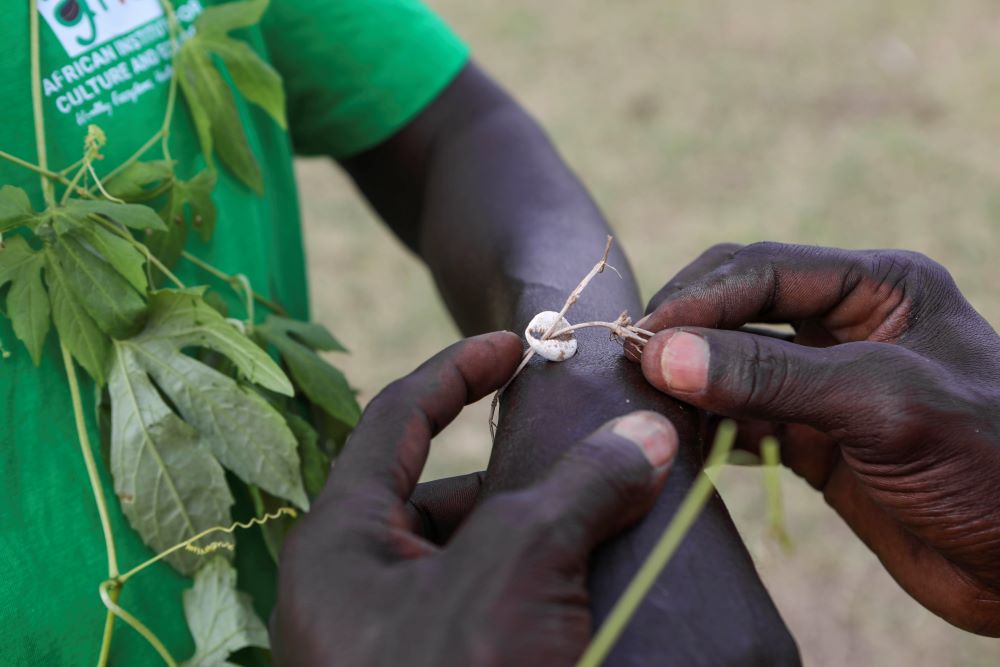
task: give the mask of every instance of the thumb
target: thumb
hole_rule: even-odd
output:
[[[824,431],[836,428],[868,428],[891,415],[898,406],[893,403],[901,387],[912,383],[912,376],[917,369],[909,357],[912,353],[899,346],[884,343],[856,342],[821,348],[807,347],[776,338],[737,331],[685,327],[662,331],[648,342],[642,353],[642,371],[647,380],[660,390],[697,407],[729,417],[807,424]]]
[[[671,468],[678,449],[677,431],[669,420],[655,412],[639,411],[611,421],[569,449],[555,465],[546,478],[529,492],[537,506],[550,508],[540,517],[550,528],[550,545],[557,547],[555,551],[570,558],[586,558],[596,545],[637,520],[651,508]]]

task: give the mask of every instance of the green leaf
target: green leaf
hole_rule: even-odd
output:
[[[35,220],[35,215],[27,195],[23,189],[5,184],[0,190],[0,234],[19,226],[28,224]]]
[[[269,0],[245,0],[236,2],[230,2],[206,8],[196,21],[196,30],[199,35],[222,35],[236,29],[248,28],[260,22],[261,18],[269,5]]]
[[[148,283],[145,268],[146,257],[126,239],[103,228],[95,225],[80,227],[75,233],[98,253],[139,292],[144,294],[148,287]]]
[[[201,141],[203,151],[210,165],[213,151],[217,152],[221,161],[245,184],[260,194],[263,187],[262,175],[256,159],[251,150],[238,112],[233,94],[212,61],[204,40],[196,36],[186,41],[175,58],[181,88],[185,96]]]
[[[255,614],[250,596],[236,589],[237,574],[235,569],[222,558],[214,558],[196,574],[194,586],[183,594],[185,613],[196,647],[195,655],[184,663],[184,667],[216,667],[224,664],[230,654],[244,647],[269,648],[268,633],[263,623]]]
[[[309,507],[302,484],[295,438],[278,412],[255,392],[182,352],[187,347],[209,348],[225,356],[249,379],[275,391],[290,393],[290,384],[273,361],[258,347],[241,335],[202,299],[200,290],[163,290],[150,297],[150,317],[142,333],[117,345],[132,353],[139,368],[150,376],[187,423],[197,431],[201,443],[221,463],[247,483],[256,485],[303,508]]]
[[[315,350],[343,352],[348,352],[347,348],[340,343],[324,325],[318,323],[306,322],[286,318],[270,314],[264,326],[269,330],[290,337]]]
[[[146,329],[141,336],[146,342],[165,342],[178,347],[201,347],[213,350],[229,358],[248,381],[280,394],[288,396],[293,395],[293,389],[288,379],[277,364],[261,349],[236,330],[211,306],[203,298],[205,288],[193,288],[186,290],[163,290],[156,293],[150,298],[151,315]]]
[[[299,341],[307,339],[327,345],[331,342],[317,337],[314,332],[299,326],[289,326],[288,320],[271,316],[263,324],[256,327],[255,331],[267,342],[277,348],[288,367],[295,382],[308,398],[335,419],[353,426],[360,416],[360,408],[346,379],[340,371],[328,363],[313,350]],[[331,336],[330,338],[338,347],[342,347]],[[306,330],[307,336],[301,336]]]
[[[110,466],[123,513],[148,546],[156,552],[163,551],[211,527],[231,524],[230,508],[234,502],[227,485],[223,468],[199,442],[197,432],[170,410],[139,364],[133,351],[118,342],[109,381],[109,392],[112,404]],[[168,561],[183,574],[192,574],[204,558],[185,549],[168,556]],[[232,536],[214,534],[203,539],[203,544],[219,541],[233,543]]]
[[[190,47],[191,39],[180,48],[174,59],[174,65],[179,86],[186,100],[205,160],[209,169],[215,168],[212,132],[213,119],[208,106],[208,100],[204,99],[205,94],[202,89],[207,87],[211,93],[211,86],[222,84],[217,72],[205,70],[211,67],[211,62],[206,54],[198,54],[195,47]],[[225,92],[219,92],[220,98],[225,100]],[[208,78],[207,84],[201,80]]]
[[[66,284],[101,330],[115,338],[123,338],[133,334],[141,325],[147,307],[141,297],[123,276],[81,243],[76,232],[70,232],[57,238],[48,253],[50,264],[56,263],[68,279]]]
[[[188,235],[188,223],[196,230],[203,241],[208,242],[213,236],[217,213],[211,195],[216,183],[216,174],[213,170],[205,169],[188,181],[176,181],[170,191],[166,206],[161,210],[160,215],[167,223],[168,228],[167,232],[155,232],[147,238],[146,245],[165,265],[171,266],[177,262],[185,248]]]
[[[35,365],[39,364],[44,345],[50,326],[50,304],[48,295],[42,282],[41,272],[45,262],[43,254],[34,252],[22,237],[14,237],[7,242],[6,247],[0,251],[0,289],[8,282],[12,283],[7,299],[7,312],[12,321],[15,334],[27,347]]]
[[[110,341],[100,330],[71,290],[68,277],[57,262],[47,253],[45,269],[46,282],[49,288],[53,321],[60,338],[77,361],[99,385],[103,385],[106,378],[106,370],[110,353]]]
[[[161,195],[171,187],[174,181],[174,165],[172,161],[162,160],[137,161],[130,164],[105,184],[105,188],[111,196],[131,202],[148,201]]]
[[[66,209],[71,214],[78,212],[101,215],[127,227],[139,230],[147,229],[165,231],[166,227],[163,221],[152,208],[139,204],[123,204],[105,200],[80,200],[72,199],[67,202]]]
[[[226,37],[206,38],[206,47],[221,58],[240,93],[250,102],[260,107],[271,116],[282,129],[286,129],[285,98],[281,75],[268,64],[245,42]]]
[[[294,414],[285,414],[286,421],[295,436],[298,446],[301,471],[305,489],[310,498],[315,498],[322,490],[325,484],[329,473],[331,461],[329,457],[318,445],[318,434],[306,420]]]
[[[44,345],[50,326],[50,304],[48,295],[42,282],[41,275],[44,259],[39,253],[30,268],[25,268],[14,282],[7,298],[7,306],[15,334],[27,347],[35,365],[39,364]]]
[[[20,274],[26,267],[30,267],[35,260],[35,252],[23,237],[15,236],[5,240],[0,250],[0,288]]]
[[[188,220],[201,237],[203,241],[207,242],[211,240],[214,230],[217,213],[211,196],[216,184],[216,173],[209,170],[203,170],[190,180],[177,182],[172,192],[170,205],[171,209],[170,219],[183,221]]]

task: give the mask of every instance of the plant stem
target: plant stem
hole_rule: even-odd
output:
[[[101,483],[94,458],[85,421],[78,380],[73,360],[67,347],[61,342],[61,351],[69,385],[79,442],[92,491],[95,499],[105,541],[109,577],[113,579],[118,576],[118,566],[113,534]],[[98,666],[102,667],[106,663],[113,633],[113,617],[110,613],[106,618]]]
[[[136,240],[131,233],[110,222],[98,215],[92,215],[90,218],[127,241],[146,256],[148,262],[159,270],[172,282],[180,289],[185,289],[184,283],[163,264],[149,249],[146,245]]]
[[[86,425],[78,380],[73,360],[69,351],[65,344],[61,342],[61,350],[70,390],[77,431],[83,457],[99,514],[107,550],[109,576],[113,578],[118,575],[118,567],[114,539],[102,486],[93,454]]]
[[[29,0],[29,19],[32,101],[34,125],[38,163],[40,169],[48,171],[48,164],[42,98],[40,68],[40,59],[39,26],[37,0]],[[41,179],[42,194],[47,205],[51,206],[54,202],[54,190],[50,181],[43,175]]]
[[[40,167],[36,165],[4,151],[0,150],[0,158],[5,159],[18,165],[42,175],[57,180],[60,178],[60,174]]]
[[[167,0],[161,0],[161,4],[167,14],[169,35],[170,41],[172,46],[171,77],[169,85],[168,100],[163,123],[161,129],[162,140],[161,147],[164,159],[171,161],[169,146],[172,118],[175,106],[177,90],[177,76],[175,64],[175,58],[179,45],[178,39],[179,23],[171,1]]]
[[[42,168],[36,165],[4,151],[0,149],[0,159],[5,159],[11,162],[57,182],[67,187],[70,187],[70,182],[63,173],[57,172]],[[92,197],[88,191],[83,188],[76,187],[72,190],[77,194],[84,197]],[[79,162],[72,166],[76,166]]]
[[[199,268],[222,281],[226,282],[235,288],[242,284],[239,277],[228,274],[201,259],[187,251],[182,251],[181,256]],[[287,312],[281,305],[254,291],[250,290],[253,300],[269,309],[273,312],[279,315],[286,316]]]
[[[793,545],[785,527],[785,517],[781,481],[780,456],[780,442],[772,436],[766,436],[760,443],[763,482],[767,503],[767,510],[769,529],[771,535],[786,552],[792,550]]]
[[[77,189],[77,185],[80,179],[87,170],[89,162],[85,159],[83,164],[80,167],[74,177],[69,183],[61,199],[60,204],[61,206],[65,206],[72,192]]]
[[[237,521],[228,526],[216,526],[205,530],[157,554],[151,558],[114,579],[112,583],[123,584],[134,575],[172,554],[187,547],[197,541],[211,534],[217,533],[232,534],[238,529],[248,529],[256,525],[263,525],[272,520],[285,516],[294,518],[298,515],[297,510],[291,507],[281,507],[271,513],[266,513],[259,517],[253,517],[244,522]]]
[[[714,490],[714,483],[704,470],[697,478],[677,511],[651,552],[617,602],[578,662],[576,667],[598,667],[605,659],[622,632],[696,520]],[[734,422],[726,420],[719,426],[713,447],[705,465],[706,469],[724,464],[735,440],[736,428]]]
[[[115,615],[114,611],[109,608],[106,614],[105,624],[97,667],[106,667],[110,651],[111,641],[113,634]],[[113,602],[117,603],[121,590],[121,586],[111,590],[110,595]]]
[[[111,613],[120,618],[145,638],[161,657],[168,667],[177,667],[176,663],[159,638],[134,616],[118,605],[116,600],[112,599],[109,589],[116,585],[114,581],[104,581],[98,589],[102,600]]]
[[[161,138],[162,130],[157,130],[147,141],[128,158],[123,162],[117,166],[102,178],[103,181],[109,181],[139,159],[143,155]],[[93,194],[97,190],[96,186],[89,190]]]

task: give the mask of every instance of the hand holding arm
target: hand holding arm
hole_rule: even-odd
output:
[[[425,501],[407,505],[423,466],[431,440],[464,406],[501,386],[520,359],[520,342],[511,334],[490,334],[458,343],[386,389],[370,403],[314,507],[286,540],[281,559],[278,603],[271,624],[275,656],[281,665],[484,665],[572,665],[586,646],[592,629],[584,580],[588,558],[596,544],[638,519],[652,505],[669,472],[677,447],[677,433],[664,417],[651,413],[635,413],[610,423],[576,443],[540,482],[517,492],[495,495],[472,512],[445,545],[436,544],[420,531],[426,525],[412,509]],[[462,515],[466,500],[450,506]]]
[[[642,370],[649,381],[668,394],[712,412],[751,421],[743,434],[775,433],[781,441],[784,461],[816,488],[878,556],[900,585],[921,603],[950,622],[972,632],[1000,637],[1000,400],[1000,337],[963,297],[945,269],[919,254],[897,251],[856,252],[766,243],[744,247],[720,246],[710,250],[668,284],[653,301],[651,314],[640,323],[657,334],[642,351]],[[790,341],[735,330],[752,322],[791,323],[796,333]]]
[[[398,236],[425,259],[455,320],[466,334],[495,329],[522,331],[536,313],[557,309],[599,257],[609,231],[602,215],[534,120],[473,63],[426,110],[389,141],[344,163],[351,175]],[[557,365],[532,362],[507,392],[484,490],[487,495],[524,487],[543,478],[571,444],[606,421],[640,408],[668,414],[680,433],[680,452],[672,486],[642,524],[604,549],[593,562],[587,581],[596,620],[603,618],[640,565],[701,468],[700,443],[694,424],[694,413],[650,388],[603,332],[580,332],[581,349],[572,360]],[[611,659],[617,665],[670,661],[690,665],[745,664],[797,664],[795,645],[762,585],[720,499],[711,503],[616,647]],[[616,244],[609,259],[623,279],[608,271],[592,282],[571,314],[572,322],[615,319],[623,309],[637,314],[640,304],[637,287],[621,248]]]

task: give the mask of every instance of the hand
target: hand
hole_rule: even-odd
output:
[[[948,621],[971,632],[1000,637],[1000,337],[964,298],[945,269],[920,254],[897,251],[851,251],[762,243],[745,247],[717,245],[685,269],[658,293],[640,326],[658,332],[642,351],[642,372],[654,386],[677,398],[714,413],[742,419],[745,444],[755,444],[763,434],[772,433],[781,441],[784,462],[819,490],[911,596]],[[796,332],[790,340],[736,330],[753,322],[790,323]]]
[[[571,445],[607,421],[633,410],[651,410],[667,416],[678,433],[679,449],[667,483],[652,509],[639,523],[604,543],[592,556],[586,579],[590,608],[595,624],[606,617],[666,528],[703,466],[697,411],[659,392],[643,380],[639,367],[620,357],[620,348],[603,330],[578,331],[579,351],[572,359],[558,364],[537,360],[529,364],[505,392],[501,404],[499,425],[481,495],[485,496],[521,489],[543,479]],[[795,642],[763,585],[720,497],[714,494],[637,611],[605,662],[616,667],[635,667],[656,664],[698,667],[721,665],[761,665],[781,667],[801,664]],[[575,311],[575,319],[599,319],[599,312]],[[592,307],[585,296],[579,306]]]
[[[592,631],[585,586],[585,572],[589,554],[599,542],[639,518],[651,506],[666,477],[677,449],[677,434],[668,420],[650,412],[635,413],[610,423],[572,447],[543,481],[522,490],[493,496],[462,520],[479,481],[467,477],[468,490],[445,489],[442,515],[426,520],[426,499],[407,505],[425,462],[431,438],[458,414],[463,406],[499,388],[520,361],[521,345],[517,335],[500,333],[473,338],[450,347],[405,378],[389,386],[370,403],[314,507],[287,538],[280,562],[278,603],[270,626],[276,659],[281,665],[571,665],[586,646]],[[433,533],[449,533],[462,523],[444,547],[421,535],[423,526],[435,526]]]

